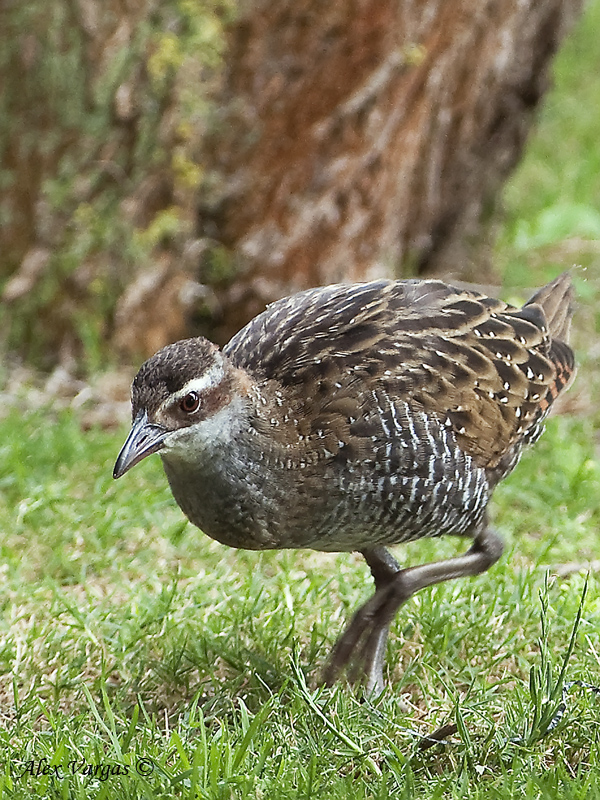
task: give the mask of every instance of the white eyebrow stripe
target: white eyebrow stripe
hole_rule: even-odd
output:
[[[165,408],[180,400],[192,391],[201,394],[207,390],[216,387],[221,381],[224,375],[223,365],[219,363],[213,365],[205,372],[200,376],[190,380],[179,390],[168,397],[161,405],[161,409]]]
[[[179,398],[184,396],[191,391],[201,394],[208,389],[216,387],[220,383],[224,375],[223,365],[219,364],[215,364],[201,376],[190,380],[178,392],[173,395]]]

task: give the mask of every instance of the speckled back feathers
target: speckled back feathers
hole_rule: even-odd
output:
[[[329,438],[360,449],[361,439],[371,439],[381,428],[374,412],[386,406],[388,397],[402,399],[412,411],[433,415],[454,432],[460,447],[480,465],[499,472],[498,480],[512,463],[514,449],[537,435],[542,421],[554,399],[573,377],[574,355],[566,342],[555,337],[568,337],[572,296],[569,276],[565,274],[540,290],[521,310],[476,292],[454,288],[438,281],[382,281],[309,290],[273,304],[234,337],[224,350],[236,365],[248,370],[267,387],[270,381],[280,386],[291,403],[295,400],[310,410],[301,421],[301,435],[311,437],[322,431],[335,431]]]

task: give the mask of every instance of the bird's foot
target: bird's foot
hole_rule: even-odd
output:
[[[324,673],[324,681],[326,685],[331,685],[338,679],[344,670],[348,670],[348,676],[351,683],[364,685],[366,694],[380,694],[384,689],[383,668],[386,646],[391,620],[398,606],[397,602],[389,602],[395,599],[386,587],[379,591],[356,612],[350,623],[333,648]]]

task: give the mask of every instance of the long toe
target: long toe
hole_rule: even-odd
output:
[[[385,625],[378,629],[375,636],[371,633],[362,648],[362,670],[364,674],[364,680],[365,690],[368,695],[373,694],[378,695],[382,693],[385,687],[383,676],[383,668],[390,625]]]
[[[364,617],[364,607],[362,607],[354,616],[347,628],[337,641],[329,657],[324,673],[324,683],[329,686],[333,684],[352,661],[353,655],[363,636],[367,623]]]
[[[340,676],[342,672],[348,669],[350,681],[356,684],[364,682],[367,692],[382,691],[384,686],[382,668],[390,622],[386,607],[389,601],[387,588],[379,591],[356,612],[350,623],[333,648],[324,675],[325,685],[332,685]]]

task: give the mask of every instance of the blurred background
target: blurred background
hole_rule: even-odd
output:
[[[578,263],[575,279],[583,303],[597,297],[600,230],[600,2],[484,0],[474,8],[467,0],[446,3],[387,0],[313,0],[241,3],[230,0],[32,0],[2,3],[0,54],[0,347],[7,370],[13,377],[16,364],[74,379],[88,380],[100,370],[138,362],[169,341],[201,333],[222,344],[270,301],[311,285],[384,276],[440,276],[512,288],[533,287]],[[589,309],[579,319],[586,331],[582,359],[596,361],[597,314]]]

